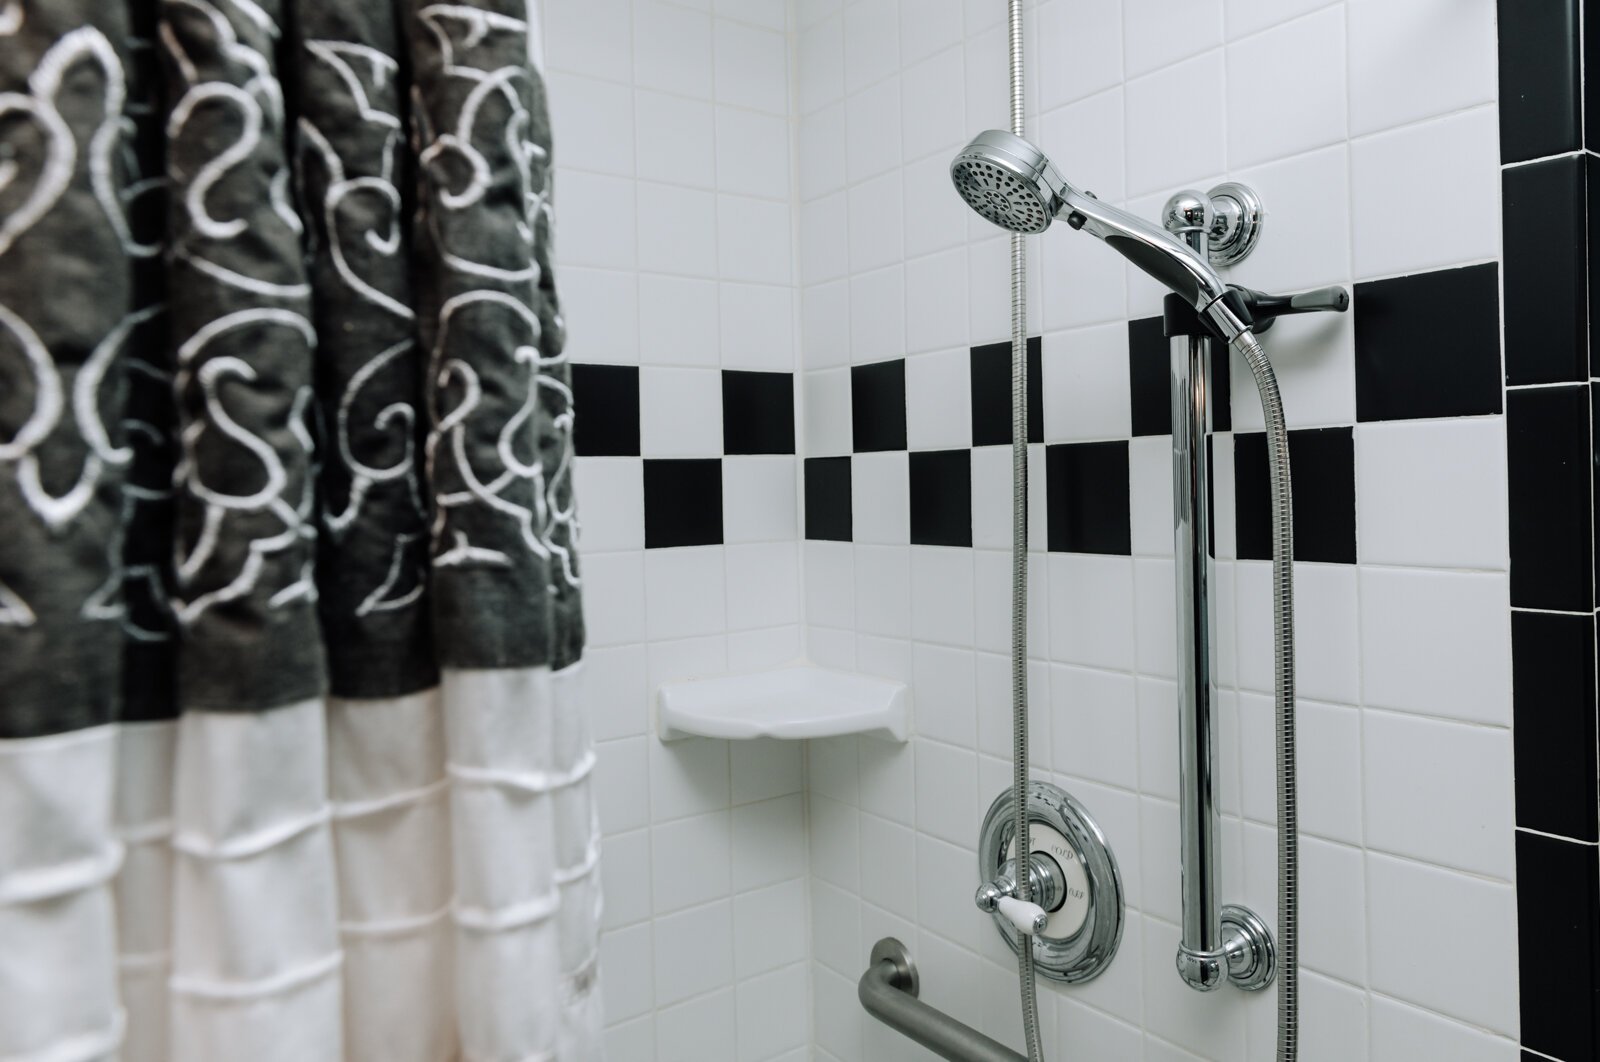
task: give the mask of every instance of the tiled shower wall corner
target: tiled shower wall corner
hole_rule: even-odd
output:
[[[545,42],[556,146],[557,251],[578,405],[576,478],[589,638],[586,690],[599,756],[596,779],[604,839],[605,914],[602,958],[609,1058],[621,1062],[789,1062],[809,1058],[807,859],[801,746],[796,743],[687,741],[664,747],[650,734],[649,691],[665,678],[762,667],[802,655],[793,381],[796,360],[788,13],[783,0],[674,4],[629,0],[544,0]]]
[[[1272,291],[1352,284],[1355,309],[1343,317],[1283,319],[1266,335],[1294,432],[1302,782],[1303,1058],[1515,1060],[1520,1050],[1505,397],[1499,336],[1500,250],[1496,16],[1493,2],[1048,0],[1028,7],[1030,129],[1073,183],[1153,218],[1170,192],[1236,178],[1257,187],[1270,211],[1261,248],[1228,279]],[[1004,392],[1008,242],[949,194],[947,162],[975,130],[1006,125],[1004,3],[802,4],[797,25],[807,648],[816,661],[905,678],[913,686],[917,737],[905,748],[862,739],[814,743],[808,761],[817,1057],[856,1062],[928,1057],[860,1012],[853,989],[871,941],[892,933],[914,949],[928,1001],[1019,1047],[1013,957],[971,906],[979,818],[1009,783],[1008,634],[1009,449]],[[1042,992],[1049,1057],[1235,1062],[1273,1057],[1273,994],[1197,996],[1174,975],[1179,893],[1167,360],[1156,287],[1095,242],[1062,229],[1030,242],[1030,334],[1040,337],[1032,471],[1031,691],[1035,772],[1065,785],[1100,819],[1121,863],[1131,909],[1117,961],[1092,985]],[[1215,447],[1222,720],[1223,894],[1274,919],[1276,905],[1267,518],[1262,416],[1247,371],[1236,361]]]
[[[1015,1045],[1018,1024],[1011,956],[970,906],[978,817],[1009,780],[1006,673],[1009,500],[1006,240],[961,208],[944,175],[950,154],[975,130],[1006,123],[1003,0],[544,0],[556,128],[561,260],[579,402],[579,487],[606,852],[606,988],[614,1060],[875,1062],[931,1057],[863,1016],[853,990],[872,940],[892,932],[913,947],[928,1000]],[[1230,177],[1254,184],[1269,204],[1265,243],[1230,279],[1272,291],[1351,283],[1357,304],[1345,318],[1282,320],[1267,337],[1294,431],[1303,794],[1304,1058],[1497,1061],[1594,1058],[1595,910],[1593,605],[1590,515],[1586,258],[1592,159],[1583,149],[1578,0],[1502,6],[1499,78],[1491,1],[1044,0],[1030,4],[1030,130],[1078,185],[1153,217],[1170,191]],[[1230,1062],[1271,1058],[1271,998],[1189,994],[1171,972],[1177,902],[1169,446],[1158,290],[1093,241],[1057,231],[1031,242],[1032,691],[1035,767],[1083,798],[1112,838],[1128,884],[1129,928],[1115,966],[1093,986],[1042,993],[1051,1057]],[[1225,895],[1275,915],[1265,466],[1260,407],[1238,362],[1218,376],[1216,529],[1220,570]],[[903,678],[913,685],[918,736],[906,747],[871,741],[658,744],[649,733],[648,694],[662,678],[774,664],[798,657]]]

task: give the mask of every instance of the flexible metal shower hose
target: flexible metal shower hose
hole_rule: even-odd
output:
[[[1276,771],[1278,806],[1278,925],[1277,958],[1278,1025],[1276,1056],[1278,1062],[1296,1062],[1298,1055],[1298,981],[1297,942],[1298,829],[1296,764],[1292,498],[1288,439],[1282,403],[1274,373],[1257,338],[1247,330],[1232,342],[1251,370],[1260,395],[1265,419],[1271,481],[1275,683]]]
[[[1012,598],[1011,670],[1014,749],[1013,808],[1017,866],[1025,868],[1031,849],[1027,802],[1029,769],[1027,679],[1028,473],[1026,263],[1025,236],[1011,233],[1011,301],[1013,473]],[[1019,935],[1018,964],[1024,1037],[1029,1062],[1043,1062],[1038,1025],[1037,999],[1031,935]],[[1009,0],[1010,112],[1011,132],[1024,137],[1023,0]],[[1031,903],[1030,874],[1016,873],[1018,899]]]

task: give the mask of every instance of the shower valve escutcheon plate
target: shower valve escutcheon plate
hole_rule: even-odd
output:
[[[1102,973],[1115,956],[1123,932],[1125,903],[1119,869],[1103,833],[1084,807],[1066,792],[1053,784],[1035,781],[1028,786],[1030,900],[1043,909],[1030,938],[1037,971],[1045,977],[1069,983],[1087,982]],[[1017,857],[1011,790],[1007,789],[996,798],[985,816],[978,851],[981,884],[974,900],[980,909],[994,914],[996,926],[1015,952],[1021,946],[1022,934],[1001,911],[1003,899],[1016,897]]]

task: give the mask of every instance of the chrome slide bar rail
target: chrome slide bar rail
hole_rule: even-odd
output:
[[[919,999],[919,981],[915,965],[904,945],[896,939],[886,937],[876,943],[871,953],[870,965],[858,982],[858,995],[863,1008],[876,1019],[951,1062],[1028,1062],[1025,1056],[984,1035]]]

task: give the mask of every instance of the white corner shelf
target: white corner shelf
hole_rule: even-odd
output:
[[[801,664],[759,672],[662,683],[657,696],[657,733],[663,742],[694,736],[727,739],[779,738],[796,740],[866,733],[904,743],[910,730],[910,707],[905,683]]]

